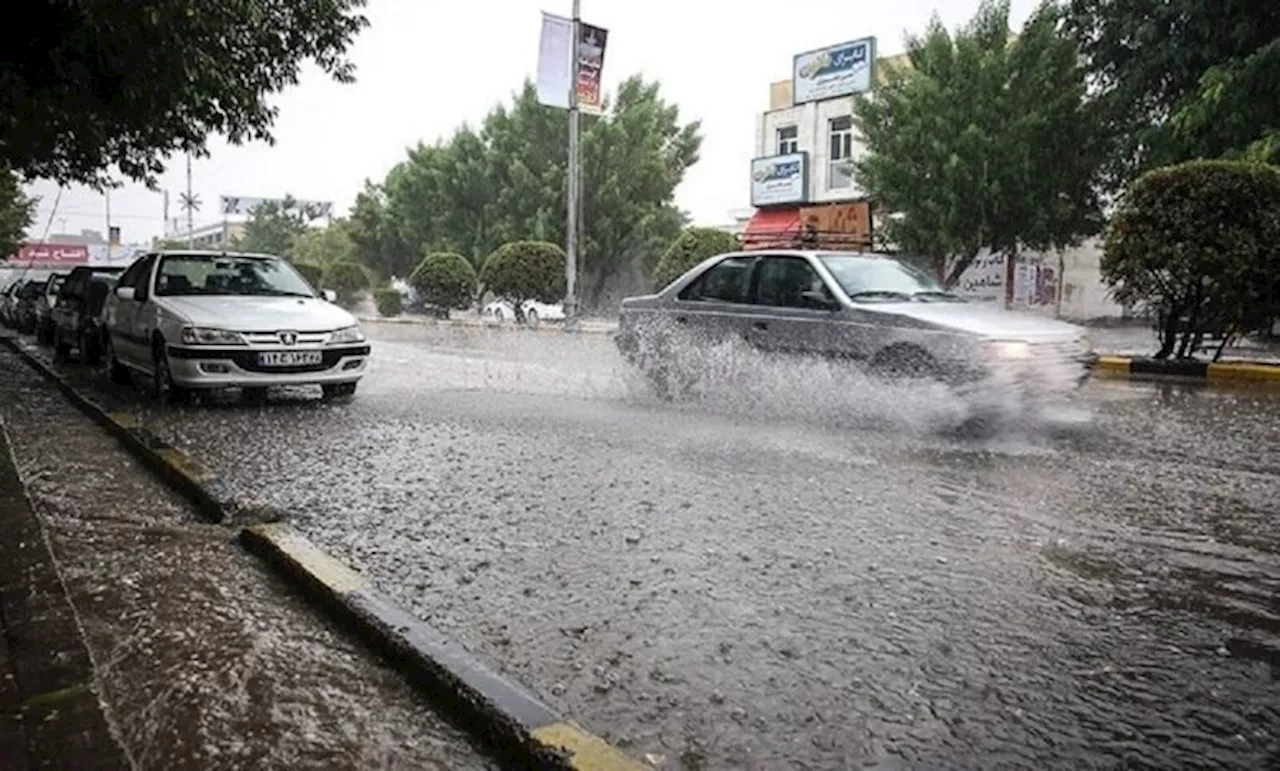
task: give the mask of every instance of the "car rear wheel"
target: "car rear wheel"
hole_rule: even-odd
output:
[[[337,399],[348,398],[354,396],[357,388],[357,383],[327,384],[322,385],[323,400],[330,401]]]
[[[71,345],[64,340],[62,330],[56,326],[53,332],[53,346],[55,358],[64,359],[68,357],[70,353]]]
[[[78,343],[77,347],[80,361],[85,367],[93,367],[99,365],[100,355],[98,342],[94,338],[87,330],[82,330],[79,335]]]
[[[111,383],[125,385],[131,383],[131,376],[129,370],[118,360],[112,339],[107,336],[104,346],[104,355],[106,374]]]
[[[535,309],[531,308],[525,311],[526,323],[530,328],[536,328],[539,326],[540,320],[538,313]]]

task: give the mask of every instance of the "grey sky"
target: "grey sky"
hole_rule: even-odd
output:
[[[290,193],[303,199],[333,200],[344,214],[367,177],[379,182],[411,145],[449,135],[462,122],[477,124],[495,103],[506,100],[536,68],[541,11],[568,15],[571,0],[471,0],[457,4],[422,0],[371,0],[368,11],[371,23],[350,51],[357,68],[357,83],[342,87],[309,68],[299,85],[277,98],[276,145],[229,146],[217,138],[211,141],[211,157],[193,162],[193,188],[205,203],[196,224],[214,222],[220,194],[271,197]],[[748,206],[748,162],[754,154],[754,120],[767,106],[769,82],[788,77],[794,53],[869,35],[877,36],[881,56],[903,50],[904,31],[920,31],[935,10],[952,29],[971,17],[978,0],[900,0],[895,4],[833,0],[782,0],[778,2],[707,0],[582,0],[584,20],[610,30],[604,68],[606,90],[636,71],[661,81],[665,97],[679,105],[683,119],[701,119],[705,138],[701,158],[677,193],[678,203],[703,225],[725,221],[729,210]],[[106,231],[104,196],[82,188],[67,188],[51,220],[57,187],[43,182],[31,187],[42,199],[30,236],[89,228]],[[127,242],[144,241],[162,232],[162,195],[132,184],[111,194],[112,219]],[[177,193],[185,187],[183,160],[176,158],[160,183],[172,191],[171,216],[178,216]],[[1011,25],[1018,28],[1036,5],[1035,0],[1014,0]]]

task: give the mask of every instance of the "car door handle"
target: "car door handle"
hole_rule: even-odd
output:
[[[754,329],[763,331],[768,329],[768,323],[763,321],[756,321],[752,323],[753,330]]]

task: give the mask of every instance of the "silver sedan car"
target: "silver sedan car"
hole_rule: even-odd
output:
[[[723,254],[704,261],[658,293],[623,300],[616,342],[627,360],[642,370],[663,395],[676,396],[697,381],[700,353],[708,346],[741,342],[768,354],[814,356],[854,361],[887,378],[929,378],[949,383],[966,393],[990,393],[992,384],[1041,402],[1070,394],[1086,378],[1091,349],[1084,329],[1066,322],[969,303],[941,288],[930,276],[904,261],[882,254],[791,250],[774,250]]]

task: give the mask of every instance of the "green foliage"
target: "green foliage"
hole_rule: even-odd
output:
[[[465,309],[470,307],[474,299],[477,281],[477,274],[473,266],[463,256],[450,252],[437,252],[426,255],[413,272],[408,280],[422,302],[435,308],[444,309]]]
[[[493,294],[511,303],[518,310],[528,299],[546,303],[557,303],[563,300],[565,292],[565,253],[557,244],[534,241],[518,241],[503,245],[487,258],[480,273],[480,282]]]
[[[379,314],[384,317],[394,317],[402,314],[403,298],[399,290],[384,287],[375,290],[373,294],[375,303]]]
[[[21,244],[25,239],[26,229],[32,224],[37,200],[26,195],[16,174],[0,167],[0,262],[16,255]]]
[[[1220,161],[1197,161],[1145,173],[1131,186],[1108,230],[1102,268],[1103,278],[1120,302],[1152,309],[1161,341],[1158,359],[1176,353],[1179,359],[1193,353],[1201,336],[1208,330],[1244,333],[1266,330],[1280,314],[1280,168],[1260,164]]]
[[[347,221],[348,234],[355,246],[359,259],[385,277],[406,277],[416,267],[415,252],[408,248],[398,234],[395,220],[391,217],[386,194],[382,187],[366,180],[364,188],[357,196]]]
[[[528,82],[510,105],[495,107],[478,129],[464,126],[447,141],[411,148],[407,159],[392,169],[381,186],[367,186],[351,217],[361,223],[358,239],[366,264],[383,265],[387,275],[404,275],[407,255],[441,251],[457,252],[475,265],[504,243],[528,239],[564,243],[567,181],[567,112],[538,104],[534,86]],[[697,158],[701,141],[699,123],[681,123],[678,109],[661,98],[658,85],[634,76],[622,83],[605,116],[583,118],[582,151],[583,228],[580,261],[584,299],[593,306],[607,288],[631,276],[650,275],[655,257],[676,237],[687,218],[674,206],[674,191]]]
[[[350,306],[360,292],[369,288],[371,284],[370,276],[363,265],[355,262],[347,262],[339,261],[326,266],[323,281],[325,288],[332,289],[337,293],[339,305]]]
[[[281,202],[267,201],[255,208],[246,222],[242,235],[233,241],[233,247],[239,251],[268,254],[289,258],[293,257],[293,249],[296,239],[306,233],[313,213],[304,209],[292,196],[286,196]]]
[[[325,270],[324,266],[315,263],[307,262],[293,262],[292,266],[313,288],[320,289],[322,288]]]
[[[935,16],[924,35],[907,39],[909,66],[889,69],[875,96],[854,100],[854,120],[868,152],[853,165],[858,183],[872,199],[901,216],[885,221],[886,237],[904,251],[924,256],[950,287],[981,250],[1011,253],[1021,248],[1047,249],[1069,246],[1100,229],[1100,208],[1094,188],[1102,155],[1092,115],[1084,109],[1085,77],[1073,45],[1059,36],[1057,12],[1050,6],[1041,6],[1015,40],[1009,37],[1007,0],[984,2],[971,23],[952,36]]]
[[[167,251],[171,251],[184,250],[188,248],[187,240],[175,238],[163,238],[161,239],[155,239],[153,243],[153,248],[158,250]]]
[[[271,140],[270,128],[276,113],[271,97],[298,81],[304,62],[310,61],[339,82],[353,81],[353,67],[343,56],[357,33],[368,23],[361,13],[365,0],[223,2],[219,0],[100,2],[26,2],[20,26],[12,29],[21,46],[0,62],[0,159],[23,177],[102,186],[109,184],[107,170],[114,167],[130,179],[152,181],[164,170],[166,157],[187,152],[204,156],[209,134],[223,135],[235,145],[248,140]]]
[[[739,245],[735,237],[731,234],[712,228],[692,227],[683,231],[662,256],[658,262],[654,272],[654,286],[660,289],[666,286],[702,261],[712,256],[737,250]]]
[[[1198,158],[1247,154],[1277,159],[1275,133],[1280,127],[1280,47],[1280,3],[1248,0],[1061,0],[1066,10],[1066,33],[1080,45],[1096,94],[1095,105],[1104,122],[1109,152],[1105,178],[1108,190],[1117,191],[1144,170]]]
[[[358,262],[358,250],[350,236],[348,225],[344,220],[337,220],[323,228],[309,228],[294,235],[290,251],[291,260],[325,266],[338,262]]]

